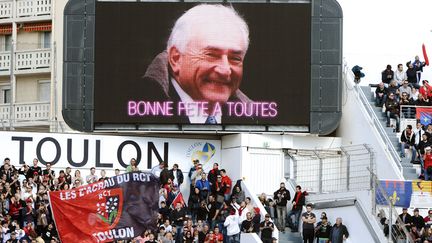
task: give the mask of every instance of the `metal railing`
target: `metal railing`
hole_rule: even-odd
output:
[[[16,51],[14,61],[15,65],[15,70],[19,75],[19,72],[32,72],[32,71],[36,72],[41,69],[45,69],[50,68],[51,62],[51,49],[36,49],[34,50]],[[6,75],[10,75],[11,61],[11,52],[0,52],[0,74]]]
[[[398,169],[402,176],[403,168],[401,163],[401,159],[396,149],[393,145],[379,119],[376,115],[372,107],[369,102],[369,100],[364,93],[360,86],[356,85],[354,87],[355,91],[364,108],[365,108],[371,122],[374,126],[379,134],[386,149],[385,149],[389,154],[398,168]],[[347,80],[350,76],[350,80],[351,82],[354,78],[354,76],[347,64],[348,63],[344,63],[344,75]]]
[[[329,193],[366,190],[371,190],[372,186],[371,177],[366,168],[375,168],[374,155],[373,150],[366,145],[359,145],[355,146],[351,146],[325,150],[287,150],[289,157],[290,155],[293,170],[289,177],[295,180],[297,184],[301,184],[303,188],[309,192],[322,193]]]
[[[46,16],[50,16],[52,11],[52,0],[16,0],[16,17],[33,17]],[[4,0],[0,2],[0,19],[9,19],[14,17],[13,0]]]
[[[37,122],[48,122],[50,117],[50,102],[29,102],[27,103],[17,103],[12,105],[14,110],[13,114],[13,118],[14,119],[10,119],[10,104],[0,104],[0,120],[5,126],[9,126],[10,121],[12,120],[14,126],[18,126],[22,123]]]

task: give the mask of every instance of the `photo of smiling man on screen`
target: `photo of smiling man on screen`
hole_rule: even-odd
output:
[[[220,5],[201,4],[194,7],[185,12],[175,23],[168,40],[166,50],[156,56],[148,67],[143,78],[145,83],[144,97],[148,100],[159,101],[172,101],[168,104],[172,109],[172,115],[177,117],[180,123],[203,124],[219,124],[242,119],[254,123],[253,113],[261,110],[258,103],[252,101],[239,89],[243,75],[243,64],[249,45],[249,32],[248,25],[232,7]],[[275,104],[266,108],[271,116],[277,113]]]

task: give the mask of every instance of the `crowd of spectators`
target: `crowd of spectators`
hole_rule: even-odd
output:
[[[401,114],[406,117],[410,117],[416,113],[414,109],[407,108],[402,110],[402,113],[400,113],[402,105],[421,106],[431,106],[432,88],[427,80],[421,81],[421,73],[423,72],[423,68],[426,64],[420,61],[418,56],[416,56],[415,61],[406,63],[407,69],[405,72],[402,64],[397,64],[397,70],[393,71],[391,65],[387,65],[386,69],[382,73],[382,79],[375,91],[375,106],[383,108],[383,112],[387,120],[387,127],[390,127],[390,119],[396,119],[396,124],[395,131],[399,133],[400,119]]]
[[[305,197],[308,195],[306,191],[302,191],[301,186],[297,185],[295,193],[292,201],[292,208],[288,214],[287,211],[287,205],[291,198],[290,192],[285,188],[285,183],[281,182],[279,190],[275,191],[273,197],[274,201],[273,203],[277,211],[269,210],[274,218],[276,218],[275,222],[279,230],[284,234],[286,226],[287,227],[291,228],[291,232],[298,232],[300,223],[302,223],[302,235],[304,243],[311,243],[315,242],[322,243],[341,243],[349,237],[348,228],[342,224],[342,218],[336,218],[336,223],[332,226],[327,217],[326,213],[322,212],[320,217],[321,221],[317,222],[316,215],[312,212],[313,206],[312,204],[305,205]],[[263,202],[268,207],[272,205],[266,202]],[[306,211],[303,213],[303,206],[306,206]],[[271,199],[266,200],[271,202]]]
[[[213,163],[213,168],[205,172],[202,165],[196,159],[186,177],[176,163],[169,169],[165,162],[152,169],[152,173],[159,177],[161,184],[159,204],[160,204],[158,223],[159,230],[155,232],[146,231],[133,242],[170,242],[205,243],[240,242],[241,233],[257,233],[264,242],[274,242],[273,233],[275,227],[270,216],[271,209],[261,217],[260,209],[252,203],[251,198],[247,197],[242,189],[240,181],[233,183],[225,169],[221,169],[217,163]],[[187,202],[183,198],[179,188],[186,182],[190,190],[190,194]],[[263,195],[264,204],[270,205],[267,197]]]
[[[432,116],[416,116],[416,106],[432,106],[432,87],[427,80],[421,80],[421,75],[426,62],[421,62],[417,55],[414,62],[410,62],[406,63],[407,69],[405,72],[402,64],[398,64],[396,71],[393,71],[391,65],[387,65],[386,69],[382,73],[382,81],[375,90],[375,106],[383,108],[383,113],[387,120],[386,124],[389,128],[391,119],[395,119],[396,123],[395,132],[400,132],[401,158],[405,157],[407,150],[411,151],[410,163],[416,163],[421,164],[421,172],[420,179],[432,180],[432,156],[430,152],[432,144]],[[412,119],[419,118],[415,128],[407,124],[406,128],[400,131],[400,116]]]
[[[399,215],[398,220],[401,223],[392,225],[392,230],[391,235],[393,242],[400,242],[397,240],[406,240],[407,237],[404,231],[401,227],[405,227],[406,231],[409,235],[409,237],[413,240],[409,242],[422,243],[432,243],[432,209],[428,211],[428,215],[425,217],[419,214],[419,209],[414,209],[413,215],[409,214],[407,208],[403,208],[403,212]],[[384,232],[387,237],[390,232],[387,218],[379,214],[378,216],[381,216],[381,222],[384,226]]]

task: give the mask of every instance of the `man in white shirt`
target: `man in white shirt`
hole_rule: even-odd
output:
[[[397,82],[398,86],[401,86],[403,83],[403,81],[407,80],[407,76],[405,71],[403,70],[403,66],[402,64],[398,64],[397,69],[395,73],[394,78]]]

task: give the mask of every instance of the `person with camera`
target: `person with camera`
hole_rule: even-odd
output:
[[[313,243],[315,234],[315,228],[314,224],[316,223],[316,217],[314,213],[312,213],[312,204],[308,204],[306,207],[306,212],[302,214],[303,228],[303,237],[304,243]]]
[[[280,184],[280,188],[275,192],[274,193],[274,198],[276,205],[278,222],[277,223],[279,227],[281,232],[285,232],[285,218],[287,214],[287,201],[291,199],[290,194],[290,192],[285,188],[285,184],[286,183],[282,182]]]
[[[263,242],[264,243],[272,243],[273,241],[272,234],[274,230],[274,226],[273,222],[270,221],[270,216],[268,213],[265,215],[265,219],[264,221],[260,223],[261,239]]]

